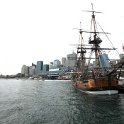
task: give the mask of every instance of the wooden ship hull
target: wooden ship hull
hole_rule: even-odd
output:
[[[97,79],[90,79],[83,81],[77,81],[73,83],[73,86],[77,89],[78,89],[83,92],[89,94],[96,94],[96,95],[100,94],[103,95],[101,94],[105,95],[108,94],[106,95],[117,94],[118,94],[118,80],[114,79],[111,80],[111,84],[109,84],[109,79],[107,78],[99,78]]]

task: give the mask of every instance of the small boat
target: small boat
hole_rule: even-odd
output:
[[[73,86],[83,92],[90,94],[101,94],[105,95],[107,94],[109,95],[114,94],[118,94],[118,84],[120,76],[120,72],[122,67],[123,64],[124,66],[124,62],[117,63],[114,65],[109,58],[107,53],[105,51],[116,50],[113,46],[113,48],[102,48],[101,45],[103,41],[101,39],[99,35],[103,33],[106,37],[108,33],[104,32],[102,28],[102,32],[97,31],[97,25],[95,17],[95,13],[100,13],[93,10],[93,4],[92,7],[92,11],[87,11],[92,13],[91,24],[91,30],[89,31],[85,31],[80,28],[79,30],[80,38],[80,43],[77,48],[77,54],[78,58],[77,62],[76,69],[73,75]],[[82,33],[89,33],[90,35],[90,37],[87,45],[84,44],[84,40],[82,36]],[[87,57],[87,53],[88,55],[90,57]]]

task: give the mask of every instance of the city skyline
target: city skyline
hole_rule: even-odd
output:
[[[57,73],[61,74],[60,73],[62,74],[66,72],[70,72],[70,71],[74,70],[77,62],[77,54],[73,52],[74,53],[69,54],[68,53],[66,57],[62,57],[61,61],[57,59],[54,60],[48,64],[45,64],[43,60],[41,62],[41,60],[36,62],[36,64],[32,63],[33,64],[29,66],[27,65],[22,65],[21,72],[22,73],[18,73],[20,76],[25,77],[31,77],[45,75],[49,73]]]
[[[115,47],[119,49],[119,53],[123,53],[122,48],[122,44],[124,43],[123,38],[123,29],[124,25],[123,23],[124,19],[123,2],[122,0],[118,1],[106,0],[102,1],[96,0],[86,0],[88,1],[82,0],[59,0],[61,1],[55,0],[52,1],[48,0],[44,1],[40,0],[35,1],[31,0],[25,0],[19,1],[13,0],[9,1],[10,0],[0,1],[0,35],[1,33],[0,40],[1,45],[0,52],[0,59],[1,57],[0,66],[0,74],[15,74],[19,72],[23,64],[29,65],[39,60],[43,60],[46,64],[57,58],[57,59],[61,59],[62,57],[66,57],[67,53],[72,53],[73,49],[75,50],[75,47],[69,44],[78,44],[79,35],[78,31],[72,28],[80,28],[80,22],[82,22],[82,28],[88,30],[90,29],[89,25],[91,17],[91,13],[85,13],[81,10],[91,10],[91,3],[94,3],[94,10],[103,12],[103,14],[96,15],[96,18],[104,30],[111,33],[109,36],[111,40]],[[86,40],[87,42],[87,37]]]

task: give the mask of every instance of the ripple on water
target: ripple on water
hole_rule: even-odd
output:
[[[70,81],[45,81],[23,80],[0,80],[0,123],[3,124],[58,124],[100,124],[98,123],[105,124],[123,124],[124,120],[124,96],[123,94],[111,96],[96,96],[88,95],[84,94],[79,91],[74,89],[72,86],[72,82]]]

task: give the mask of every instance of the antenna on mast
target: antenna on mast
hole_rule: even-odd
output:
[[[92,8],[92,12],[94,10],[93,7],[93,3],[91,3]]]
[[[84,10],[82,11],[88,12],[92,12],[93,16],[94,14],[95,13],[104,13],[102,12],[94,11],[93,3],[91,3],[92,9],[93,10]]]

